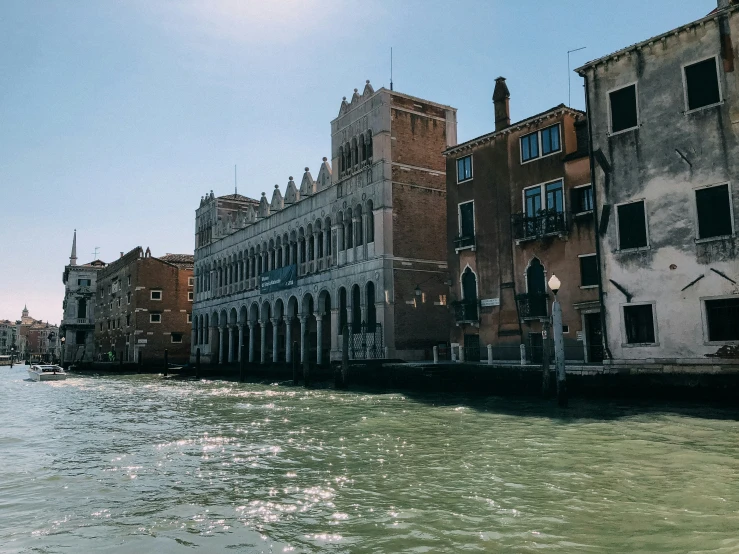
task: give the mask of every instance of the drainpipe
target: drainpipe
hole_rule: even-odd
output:
[[[585,90],[586,110],[588,126],[588,136],[589,158],[591,177],[591,183],[593,191],[593,209],[595,240],[597,266],[599,286],[598,290],[600,309],[600,315],[602,331],[604,352],[608,359],[613,359],[609,346],[606,319],[606,311],[604,300],[602,270],[601,245],[599,235],[598,202],[596,183],[595,163],[593,154],[592,113],[590,108],[589,81],[587,75],[583,75],[585,82]]]

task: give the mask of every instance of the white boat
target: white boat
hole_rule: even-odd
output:
[[[36,365],[32,365],[28,370],[29,377],[35,381],[46,381],[65,380],[67,375],[63,368],[57,365],[50,365],[38,364]]]

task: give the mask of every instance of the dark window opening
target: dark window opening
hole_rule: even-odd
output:
[[[564,209],[563,192],[563,185],[562,181],[557,181],[555,182],[546,184],[545,188],[546,192],[546,209],[558,213],[563,213]]]
[[[174,343],[182,343],[183,334],[181,333],[172,333],[171,336],[171,342]]]
[[[91,286],[91,279],[78,279],[78,286],[83,286],[87,287]]]
[[[542,130],[541,132],[542,150],[542,155],[546,155],[561,150],[560,139],[560,126],[558,124]]]
[[[712,58],[684,67],[688,101],[688,109],[692,110],[718,103],[720,102],[720,93],[718,81],[716,58]]]
[[[653,309],[651,304],[644,305],[624,306],[624,317],[626,332],[627,344],[639,344],[654,343],[655,339],[653,313]]]
[[[533,294],[546,294],[546,284],[545,280],[544,269],[539,259],[534,257],[526,271],[526,276],[527,292]]]
[[[732,227],[729,190],[728,185],[717,186],[696,190],[696,201],[698,221],[698,237],[702,239],[707,238],[724,236],[728,236],[732,234]]]
[[[708,341],[739,341],[739,297],[726,299],[709,300],[705,300],[706,315],[708,327]]]
[[[636,127],[638,123],[637,118],[637,110],[636,85],[631,85],[609,93],[611,113],[611,132],[615,133],[624,130]]]
[[[462,278],[462,291],[463,299],[467,302],[476,302],[477,298],[477,289],[476,276],[468,266],[463,273]]]
[[[589,255],[587,256],[580,256],[580,263],[581,286],[591,286],[598,285],[598,275],[597,260],[595,255]]]
[[[467,202],[459,205],[460,229],[460,233],[461,237],[474,237],[475,233],[474,222],[474,202]]]
[[[647,246],[647,236],[644,201],[640,201],[618,206],[618,221],[619,247],[621,250],[645,247]]]
[[[572,209],[573,213],[579,213],[591,211],[593,210],[593,191],[592,186],[585,186],[572,189]]]
[[[532,218],[537,216],[542,209],[541,188],[537,186],[529,189],[525,189],[525,213],[527,217]]]
[[[539,157],[538,146],[538,134],[536,132],[525,136],[520,139],[521,147],[521,157],[523,162]]]
[[[458,183],[472,178],[472,156],[467,156],[457,160]]]
[[[77,331],[75,337],[75,344],[78,345],[84,345],[86,341],[86,332],[84,331]]]

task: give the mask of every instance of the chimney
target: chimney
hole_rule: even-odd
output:
[[[510,117],[509,102],[510,94],[505,81],[507,80],[503,77],[499,77],[495,79],[496,84],[494,90],[493,98],[495,117],[495,132],[506,128],[511,124]]]
[[[717,7],[719,10],[723,9],[728,8],[731,3],[731,0],[718,0],[717,3]]]
[[[120,257],[121,259],[124,255],[124,253],[122,250],[120,253]]]

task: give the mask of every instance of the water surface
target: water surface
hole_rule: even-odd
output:
[[[0,368],[0,553],[119,552],[357,552],[526,552],[544,549],[559,552],[739,552],[739,414],[727,410],[661,404],[651,408],[574,401],[567,414],[538,402],[493,398],[471,402],[462,398],[309,390],[287,386],[164,380],[157,376],[72,377],[59,383],[29,383],[24,367]]]

